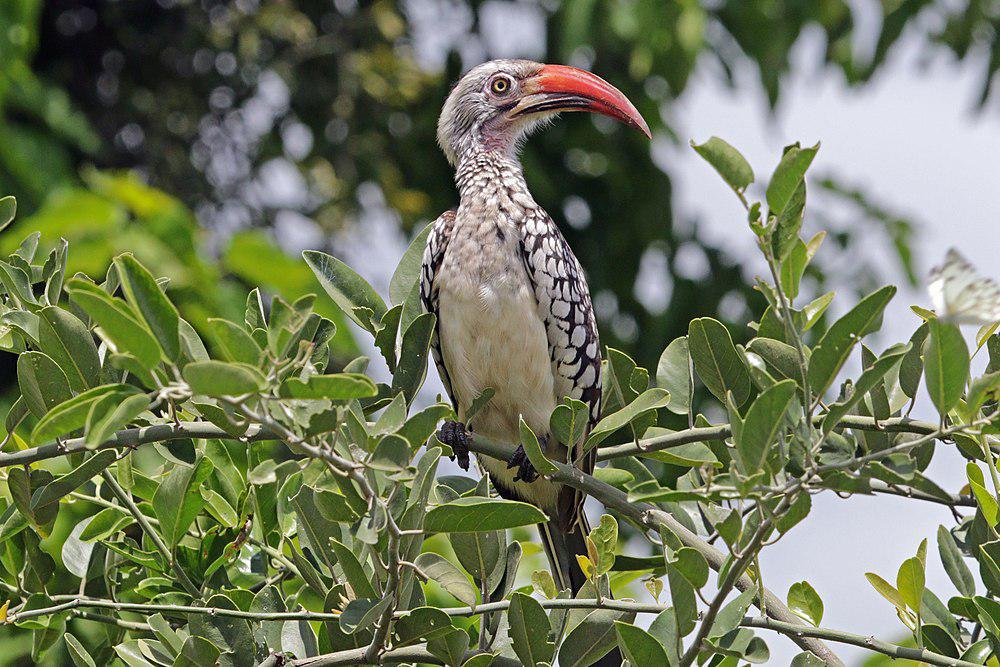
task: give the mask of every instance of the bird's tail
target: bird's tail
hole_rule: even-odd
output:
[[[587,580],[576,557],[578,555],[588,555],[585,538],[591,530],[581,507],[581,509],[567,529],[557,518],[538,525],[541,541],[557,586],[561,590],[570,589],[575,596]],[[622,657],[620,651],[616,648],[594,663],[592,667],[622,667]]]
[[[554,519],[538,526],[541,541],[557,586],[561,590],[570,589],[575,596],[586,582],[586,578],[576,557],[578,555],[588,555],[585,539],[590,530],[586,517],[582,511],[577,514],[577,518],[568,528],[564,527],[559,519]]]

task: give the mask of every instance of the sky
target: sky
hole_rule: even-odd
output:
[[[975,108],[983,63],[972,56],[960,65],[912,36],[906,36],[872,83],[858,89],[847,88],[840,75],[815,68],[822,42],[815,34],[805,34],[796,48],[791,77],[786,81],[778,108],[772,112],[752,69],[737,70],[735,88],[729,88],[705,60],[683,95],[665,111],[681,142],[655,141],[650,155],[670,176],[674,189],[675,219],[697,217],[702,238],[743,261],[748,277],[765,270],[747,231],[742,207],[715,172],[688,147],[687,140],[703,141],[714,134],[724,138],[746,155],[759,177],[769,174],[786,144],[823,142],[810,174],[835,174],[866,191],[875,200],[919,223],[916,246],[918,272],[921,277],[954,245],[985,275],[1000,278],[1000,166],[1000,115]],[[866,582],[864,572],[875,572],[893,582],[900,562],[915,553],[921,538],[929,538],[928,585],[944,601],[954,593],[937,556],[935,536],[938,524],[954,525],[950,512],[941,506],[885,496],[841,498],[827,492],[815,497],[810,518],[762,554],[764,584],[783,598],[792,583],[807,578],[826,603],[823,626],[899,640],[907,634],[892,609]],[[498,43],[484,44],[467,40],[467,27],[460,16],[443,25],[440,12],[448,10],[448,2],[412,2],[418,56],[429,69],[441,66],[441,54],[464,38],[461,49],[470,65],[490,55],[532,57],[541,51],[543,14],[524,15],[527,5],[490,2],[523,12],[505,31],[484,33],[505,35]],[[372,238],[399,256],[407,244],[377,189],[361,193],[367,217],[335,241],[345,260],[384,292],[390,279],[384,268],[396,264],[371,254]],[[864,250],[901,290],[888,310],[876,349],[907,339],[918,324],[908,305],[930,306],[924,287],[907,288],[885,235],[874,230]],[[964,482],[964,461],[940,444],[928,474],[944,488],[956,492]],[[789,640],[767,635],[773,665],[787,664],[799,650]],[[852,647],[835,647],[848,664],[858,664],[869,653]],[[433,367],[422,394],[430,402],[441,389]],[[655,302],[657,290],[670,289],[651,273],[644,294]],[[933,415],[933,408],[923,398],[914,414]],[[810,236],[820,228],[807,214],[804,236]],[[838,206],[819,196],[811,205]],[[372,350],[373,368],[381,358]],[[489,8],[483,21],[494,20]]]

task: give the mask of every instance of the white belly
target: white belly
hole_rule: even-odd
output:
[[[447,369],[461,419],[465,420],[465,411],[484,390],[491,388],[496,392],[489,404],[474,416],[472,427],[474,431],[499,442],[519,443],[519,419],[521,415],[540,439],[548,433],[549,417],[556,404],[552,366],[545,327],[538,313],[534,294],[521,265],[512,263],[505,271],[486,278],[478,271],[456,271],[450,275],[441,275],[438,328],[444,364]],[[544,509],[555,508],[559,487],[540,478],[529,485],[512,481],[516,470],[507,470],[506,463],[482,457],[479,463],[499,481],[525,499],[536,503]]]

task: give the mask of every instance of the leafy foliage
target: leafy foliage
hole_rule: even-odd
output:
[[[867,346],[895,289],[885,286],[854,304],[822,334],[812,324],[833,297],[807,303],[795,281],[820,246],[800,237],[805,178],[815,149],[788,148],[761,203],[746,200],[747,164],[730,145],[717,140],[696,147],[748,208],[748,231],[771,268],[772,280],[756,284],[768,306],[745,341],[714,318],[695,318],[685,337],[668,343],[654,377],[621,350],[606,351],[603,417],[588,435],[580,402],[567,400],[550,415],[551,434],[594,450],[606,464],[591,476],[544,456],[538,437],[522,421],[520,439],[541,475],[591,494],[607,508],[577,558],[588,581],[574,599],[531,561],[536,548],[521,529],[548,518],[533,505],[500,498],[486,481],[438,473],[446,448],[433,437],[438,422],[453,415],[446,404],[418,405],[434,315],[402,316],[417,276],[406,253],[388,304],[354,270],[322,251],[304,257],[328,303],[310,295],[266,300],[253,288],[241,313],[203,312],[197,327],[173,296],[186,294],[133,254],[118,254],[98,280],[69,269],[70,247],[57,242],[46,255],[34,236],[7,255],[0,299],[0,345],[17,356],[18,401],[8,411],[0,464],[7,485],[0,499],[0,588],[8,601],[0,614],[14,636],[31,636],[33,660],[53,660],[64,651],[75,664],[257,664],[277,655],[298,665],[320,654],[346,665],[392,659],[474,666],[487,664],[588,665],[617,647],[632,665],[763,662],[771,655],[760,630],[786,633],[806,651],[795,664],[838,663],[819,637],[863,645],[888,655],[911,655],[898,646],[816,626],[823,621],[823,599],[805,580],[792,586],[785,603],[768,592],[758,566],[760,552],[808,519],[813,493],[889,493],[955,507],[957,525],[937,531],[938,554],[956,590],[946,603],[927,587],[927,542],[902,562],[894,579],[866,575],[912,634],[923,661],[941,665],[963,654],[981,663],[1000,639],[1000,551],[996,466],[999,345],[994,326],[983,329],[975,351],[991,357],[986,374],[970,378],[970,352],[959,329],[925,310],[910,342],[889,347],[880,357]],[[367,375],[368,358],[345,358],[336,342],[342,312],[369,335],[394,375],[382,383]],[[968,458],[968,489],[948,493],[924,474],[936,448],[953,444]],[[729,417],[715,425],[691,403],[695,389],[706,388]],[[939,412],[928,422],[907,417],[919,383]],[[515,445],[473,436],[475,454],[505,458]],[[692,426],[678,432],[667,425],[686,414]],[[844,378],[854,359],[861,359],[860,375]],[[636,623],[639,613],[656,613],[652,624]],[[764,619],[747,613],[753,604],[767,610]]]

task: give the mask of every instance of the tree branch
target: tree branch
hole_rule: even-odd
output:
[[[115,448],[134,448],[147,444],[190,438],[254,441],[265,440],[284,440],[283,436],[259,424],[251,424],[243,435],[235,436],[210,423],[190,421],[124,429],[97,446],[97,450]],[[720,441],[733,436],[728,424],[706,427],[696,427],[624,444],[598,448],[598,461],[602,461],[666,449],[694,442]],[[13,452],[0,452],[0,469],[18,465],[25,465],[74,453],[89,451],[82,437]],[[929,435],[938,432],[938,425],[904,417],[882,420],[850,414],[839,421],[840,427],[879,432],[906,432],[921,435]],[[814,423],[821,421],[825,415],[816,415]]]
[[[201,614],[257,621],[339,621],[339,613],[312,612],[305,610],[289,612],[249,612],[227,608],[120,602],[111,600],[53,595],[52,600],[61,603],[44,609],[36,609],[10,615],[6,622],[14,623],[30,618],[70,611],[83,618],[107,623],[110,617],[98,617],[77,610],[95,608],[151,614]],[[775,631],[795,640],[809,637],[852,645],[895,657],[911,659],[948,667],[970,667],[972,663],[937,654],[927,650],[904,647],[849,632],[747,615],[740,624],[745,627]],[[553,599],[538,601],[544,609],[610,609],[627,612],[657,614],[667,609],[671,605],[609,599]],[[304,667],[309,666],[364,664],[366,647],[296,661],[290,664]],[[376,665],[416,661],[432,664],[442,664],[423,645],[389,651],[379,657]],[[450,607],[440,609],[451,616],[473,616],[488,612],[500,612],[509,608],[510,601],[503,600],[474,606]],[[126,622],[130,629],[147,630],[146,624]],[[518,663],[499,657],[494,665],[514,665]],[[466,659],[478,653],[474,651],[467,654]],[[396,612],[396,618],[409,612]]]
[[[879,640],[871,636],[865,636],[848,632],[778,621],[769,618],[751,617],[744,617],[742,625],[747,627],[771,630],[785,635],[793,639],[797,637],[812,637],[856,646],[897,658],[902,658],[947,667],[976,667],[975,663],[939,654],[923,649],[900,646]]]
[[[706,427],[697,427],[659,436],[619,445],[598,448],[598,462],[626,456],[641,455],[647,452],[658,451],[694,442],[715,441],[724,440],[732,436],[732,430],[728,424]],[[920,435],[931,435],[938,431],[939,425],[903,417],[882,420],[856,415],[847,415],[838,422],[839,427],[878,432],[905,432]],[[825,418],[825,414],[813,417],[813,424],[819,424]]]
[[[554,481],[569,485],[586,493],[617,513],[639,524],[655,530],[664,527],[678,537],[682,543],[699,551],[706,559],[713,570],[720,571],[728,557],[690,531],[669,514],[647,503],[629,501],[625,493],[567,464],[553,461],[558,471],[549,477]],[[479,435],[474,435],[470,443],[470,449],[474,452],[501,460],[507,460],[514,450],[509,446],[491,441]],[[842,661],[821,641],[807,637],[792,637],[793,641],[804,650],[811,651],[830,665],[843,667]],[[764,588],[764,603],[768,616],[775,620],[793,623],[798,619],[780,598]],[[743,573],[734,584],[741,591],[757,587],[750,577]]]
[[[202,597],[201,591],[191,580],[182,566],[178,563],[171,550],[160,535],[151,525],[148,519],[141,511],[131,497],[119,484],[113,475],[106,469],[101,472],[101,476],[111,489],[114,494],[133,516],[173,571],[184,589],[196,600]]]

